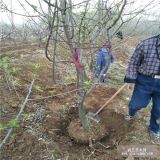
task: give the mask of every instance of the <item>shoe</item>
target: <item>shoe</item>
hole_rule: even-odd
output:
[[[133,116],[129,115],[130,114],[125,115],[125,120],[129,121],[135,119],[141,119],[142,118],[139,113],[137,113]]]
[[[155,143],[160,143],[160,132],[158,132],[156,133],[150,130],[149,133],[151,141],[153,141]]]
[[[134,117],[135,116],[131,116],[128,114],[126,115],[125,116],[125,120],[129,121],[133,119]]]

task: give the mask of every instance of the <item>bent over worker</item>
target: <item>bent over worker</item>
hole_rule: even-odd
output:
[[[113,63],[114,59],[113,55],[111,51],[111,44],[109,43],[105,43],[102,48],[98,51],[97,57],[96,70],[96,76],[97,78],[100,74],[101,75],[100,78],[100,82],[105,82],[106,74],[110,65]]]
[[[144,40],[139,43],[136,48],[135,51],[130,60],[126,74],[124,81],[127,83],[129,88],[134,88],[133,92],[132,97],[129,103],[129,112],[127,117],[125,117],[129,120],[133,118],[138,110],[139,110],[146,107],[149,103],[152,98],[152,107],[150,121],[149,127],[148,127],[150,135],[152,139],[160,142],[160,35],[158,35]]]

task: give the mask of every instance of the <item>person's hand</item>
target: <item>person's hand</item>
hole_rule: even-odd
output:
[[[133,90],[135,85],[134,83],[127,83],[127,88],[131,90]]]

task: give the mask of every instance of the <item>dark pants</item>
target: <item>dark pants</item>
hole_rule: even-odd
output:
[[[160,132],[160,79],[157,79],[142,75],[138,75],[137,81],[135,86],[131,100],[129,104],[129,114],[132,116],[134,116],[137,111],[141,109],[146,107],[149,103],[152,98],[152,100],[153,105],[152,106],[150,122],[149,129],[155,133]]]

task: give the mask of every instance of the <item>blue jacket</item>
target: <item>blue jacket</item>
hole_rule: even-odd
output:
[[[110,54],[106,48],[101,48],[103,49],[100,49],[97,55],[96,71],[96,75],[99,76],[101,72],[104,68],[106,65],[107,63],[108,65],[108,66],[104,72],[102,73],[105,74],[106,74],[109,66],[113,63],[114,59],[113,55],[110,51]],[[110,59],[110,62],[107,62],[107,59]],[[110,57],[111,58],[108,57],[109,55]]]

